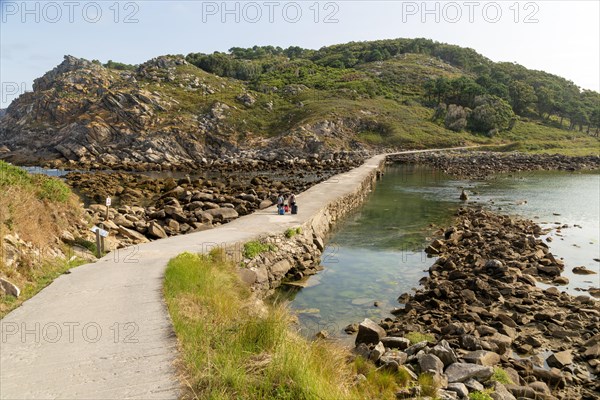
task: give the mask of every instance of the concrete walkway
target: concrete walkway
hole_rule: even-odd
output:
[[[204,252],[215,246],[246,242],[261,235],[281,233],[288,228],[302,225],[333,200],[350,193],[385,159],[383,154],[368,160],[365,164],[346,173],[337,175],[297,196],[300,209],[298,215],[277,216],[274,207],[256,212],[215,229],[165,239],[120,250],[101,259],[97,263],[83,265],[60,277],[1,321],[0,356],[0,399],[174,399],[178,397],[180,385],[174,364],[177,354],[176,341],[162,294],[163,275],[168,260],[183,252]]]

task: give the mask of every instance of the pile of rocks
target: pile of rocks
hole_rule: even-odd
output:
[[[245,172],[264,171],[275,172],[283,170],[288,171],[318,172],[327,173],[342,173],[360,165],[371,153],[361,151],[353,152],[340,151],[324,152],[317,154],[306,154],[304,150],[292,151],[285,149],[269,148],[257,150],[243,150],[227,154],[215,153],[208,150],[196,158],[177,156],[170,157],[156,151],[149,151],[142,153],[136,149],[126,148],[107,149],[113,153],[104,154],[102,158],[86,159],[89,151],[81,145],[67,145],[60,147],[61,152],[72,154],[79,153],[82,158],[65,160],[58,158],[49,160],[36,158],[10,151],[6,146],[0,147],[0,154],[8,154],[2,158],[17,165],[31,166],[40,166],[47,168],[78,170],[146,171],[172,171],[192,173],[195,171],[208,169],[221,172]]]
[[[116,173],[88,173],[74,172],[67,175],[66,182],[88,201],[92,203],[86,209],[95,223],[102,223],[118,240],[118,246],[146,242],[150,240],[207,229],[225,223],[259,209],[266,208],[274,204],[279,193],[302,192],[312,184],[322,179],[313,176],[312,180],[299,177],[289,177],[284,181],[276,181],[266,176],[255,176],[251,178],[236,177],[226,174],[219,174],[217,178],[211,179],[204,177],[192,178],[188,176],[177,180],[170,178],[155,178],[138,174]],[[108,209],[108,220],[105,220],[107,209],[103,202],[106,197],[111,197],[115,206]]]
[[[407,154],[388,156],[387,161],[391,163],[428,164],[451,175],[472,179],[483,179],[493,174],[524,171],[549,170],[562,170],[567,171],[600,169],[600,156],[587,156],[573,157],[561,155],[514,153],[504,153],[477,151],[445,151],[447,152]]]
[[[320,265],[320,259],[324,246],[323,240],[314,234],[309,228],[304,230],[300,228],[299,233],[290,238],[283,235],[273,235],[259,240],[270,250],[257,255],[251,259],[247,258],[242,259],[243,267],[238,272],[242,279],[260,299],[272,295],[275,289],[283,283],[301,287],[308,277],[323,269]]]
[[[543,230],[531,221],[495,214],[482,210],[460,209],[456,226],[445,231],[442,239],[435,240],[426,251],[439,257],[429,270],[429,276],[422,279],[422,286],[413,294],[404,293],[398,300],[406,305],[391,312],[396,316],[377,324],[366,320],[360,325],[356,341],[356,352],[374,361],[383,368],[395,369],[403,365],[412,373],[430,373],[441,390],[440,398],[464,398],[470,392],[491,389],[493,399],[599,399],[600,383],[595,377],[600,373],[600,305],[588,296],[573,297],[553,286],[543,290],[535,285],[538,280],[554,281],[563,269],[563,263],[552,255],[544,243],[536,237]],[[412,331],[430,335],[434,343],[423,342],[411,345],[406,338]],[[501,368],[507,378],[503,383],[493,379],[494,367]],[[417,397],[415,390],[404,392],[398,396]]]

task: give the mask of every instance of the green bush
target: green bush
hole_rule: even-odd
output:
[[[105,65],[104,63],[104,67],[117,70],[121,70],[134,71],[137,69],[137,66],[114,61],[112,60],[108,60],[108,61]]]
[[[287,238],[291,238],[296,235],[296,230],[294,228],[290,228],[286,230],[285,233],[284,233]]]
[[[474,107],[468,118],[468,125],[473,131],[477,132],[488,133],[494,131],[500,131],[507,130],[514,125],[513,119],[515,115],[508,103],[504,100],[495,96],[489,95],[485,96],[479,96],[475,98]]]
[[[244,248],[243,253],[244,257],[251,259],[262,253],[270,251],[274,251],[276,249],[274,245],[260,242],[261,241],[251,241],[244,244]]]

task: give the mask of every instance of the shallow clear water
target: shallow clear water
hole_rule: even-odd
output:
[[[323,271],[309,279],[307,289],[283,289],[278,295],[290,300],[290,308],[297,313],[301,332],[309,337],[323,329],[335,336],[344,337],[343,328],[366,317],[381,319],[391,316],[390,310],[399,306],[396,300],[399,295],[417,286],[434,259],[426,257],[422,250],[431,239],[436,227],[444,227],[451,223],[454,211],[462,205],[458,195],[463,187],[470,193],[470,202],[481,204],[492,210],[530,218],[544,226],[570,226],[549,234],[554,241],[548,243],[552,253],[564,259],[566,266],[564,275],[570,279],[570,284],[559,289],[575,294],[583,294],[578,288],[600,287],[600,275],[575,275],[571,273],[573,267],[581,265],[600,273],[600,263],[593,260],[600,257],[600,173],[532,172],[499,175],[488,181],[464,181],[452,179],[428,167],[404,165],[388,167],[384,176],[363,206],[338,224],[330,239],[322,259]]]
[[[57,169],[37,167],[33,166],[31,167],[25,166],[20,167],[29,173],[34,174],[39,174],[56,177],[62,177],[73,171],[61,169]]]

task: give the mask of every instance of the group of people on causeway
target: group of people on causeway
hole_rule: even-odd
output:
[[[291,214],[297,214],[297,207],[295,194],[292,193],[287,196],[287,205],[286,203],[285,196],[282,192],[278,197],[277,202],[277,209],[279,215],[283,215],[287,212],[291,212]]]

